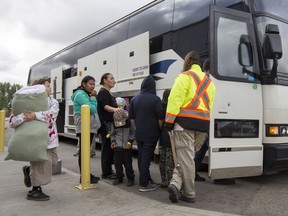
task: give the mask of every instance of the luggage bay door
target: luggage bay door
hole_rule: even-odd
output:
[[[117,92],[123,92],[130,91],[130,94],[134,94],[132,92],[136,90],[140,90],[141,84],[144,78],[149,75],[150,62],[149,45],[149,32],[144,32],[146,33],[141,34],[122,42],[118,43],[118,63],[117,86]]]
[[[96,52],[96,61],[95,59],[96,65],[96,69],[92,73],[97,80],[96,83],[96,89],[100,89],[101,88],[100,84],[100,80],[103,74],[106,73],[112,73],[116,81],[118,80],[117,73],[117,62],[118,64],[117,55],[117,44],[112,46],[111,46]],[[117,89],[112,87],[111,92],[113,92],[117,91]]]
[[[214,107],[211,116],[209,140],[210,145],[209,150],[209,176],[214,179],[240,177],[261,175],[263,166],[262,125],[263,108],[262,101],[262,93],[260,81],[253,74],[254,73],[259,75],[259,70],[256,43],[252,23],[252,19],[251,14],[229,9],[212,6],[210,9],[210,54],[211,67],[210,68],[211,78],[216,87],[216,91]],[[247,45],[251,48],[250,53],[239,52],[241,40],[246,40]],[[242,59],[250,59],[245,68],[240,63]],[[245,69],[251,71],[250,75],[245,73]]]

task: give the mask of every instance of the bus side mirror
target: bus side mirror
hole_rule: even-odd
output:
[[[249,67],[253,65],[253,60],[252,47],[250,42],[249,39],[248,35],[241,35],[240,40],[240,42],[238,46],[238,61],[241,66],[245,67]]]
[[[281,37],[279,33],[279,29],[277,25],[273,24],[267,24],[266,26],[263,44],[263,52],[264,58],[271,59],[280,59],[282,56],[282,46]]]

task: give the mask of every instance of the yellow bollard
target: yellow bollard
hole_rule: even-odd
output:
[[[87,105],[82,105],[81,108],[81,144],[80,142],[81,148],[81,183],[79,186],[75,186],[79,189],[86,189],[95,188],[95,186],[91,185],[90,178],[90,107]]]
[[[6,111],[2,110],[0,112],[0,152],[4,152],[4,145],[5,139],[4,139],[5,123],[5,112]]]

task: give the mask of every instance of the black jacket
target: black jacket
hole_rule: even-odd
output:
[[[136,124],[136,140],[144,142],[157,142],[160,134],[160,130],[158,120],[163,120],[163,115],[161,115],[162,111],[162,103],[160,98],[156,94],[156,82],[152,76],[147,76],[143,81],[141,87],[141,93],[138,95],[132,98],[130,105],[129,112],[129,118],[135,120]]]

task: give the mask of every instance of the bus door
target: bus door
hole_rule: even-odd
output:
[[[211,116],[211,120],[209,138],[209,176],[213,179],[252,176],[261,175],[262,171],[263,154],[262,139],[262,118],[263,114],[262,101],[262,93],[259,78],[259,67],[257,61],[257,52],[251,14],[225,8],[219,8],[213,5],[210,9],[210,76],[216,87],[216,91],[214,107]]]
[[[58,100],[58,102],[62,102],[63,98],[62,92],[63,92],[62,86],[63,82],[63,72],[62,65],[61,67],[55,68],[51,70],[51,84],[52,94],[54,98]]]
[[[50,84],[51,86],[51,92],[53,96],[59,103],[59,111],[56,123],[57,126],[57,130],[59,134],[64,133],[65,117],[65,101],[63,91],[63,67],[61,66],[62,67],[55,68],[51,70]]]

